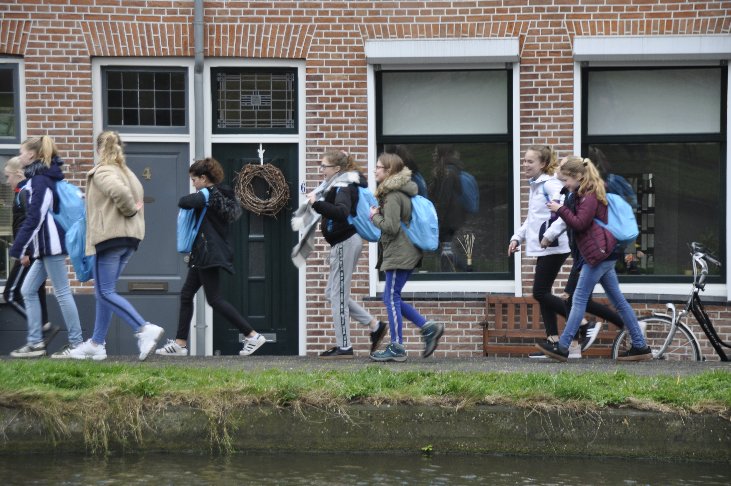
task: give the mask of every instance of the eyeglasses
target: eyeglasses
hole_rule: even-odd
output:
[[[332,165],[322,164],[320,166],[321,169],[331,168],[336,167],[336,165]]]
[[[376,170],[381,169],[385,169],[385,166],[381,165],[376,165],[375,168]]]

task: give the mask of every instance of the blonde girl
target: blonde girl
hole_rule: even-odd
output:
[[[40,357],[46,354],[46,347],[42,334],[42,316],[38,290],[45,280],[50,277],[61,312],[68,331],[68,344],[60,351],[53,354],[51,358],[69,358],[71,350],[83,341],[77,308],[72,295],[67,274],[66,260],[67,254],[64,241],[65,232],[53,219],[52,213],[58,210],[57,183],[64,179],[61,160],[54,142],[50,136],[28,138],[20,147],[20,157],[25,167],[25,175],[29,180],[26,187],[29,192],[29,198],[26,216],[10,250],[10,255],[20,260],[22,265],[29,265],[31,257],[36,258],[31,267],[21,289],[26,305],[28,327],[27,344],[11,352],[11,357],[24,358]],[[29,247],[33,249],[31,255],[27,255]]]
[[[616,240],[610,232],[595,222],[596,218],[606,223],[608,219],[608,211],[605,186],[595,166],[590,160],[579,157],[569,157],[560,170],[560,178],[568,189],[576,194],[577,199],[574,212],[559,202],[551,201],[545,204],[552,212],[556,212],[574,232],[574,237],[579,250],[585,261],[580,274],[566,326],[560,337],[557,348],[547,343],[537,343],[538,349],[551,358],[561,361],[567,361],[570,342],[577,331],[586,309],[587,303],[596,284],[601,283],[613,306],[617,309],[631,336],[632,347],[616,359],[628,361],[652,360],[651,350],[646,344],[633,310],[619,289],[619,283],[614,268],[618,253],[616,249]]]
[[[132,171],[127,167],[120,137],[117,132],[107,131],[97,136],[96,145],[99,163],[87,173],[86,182],[87,191],[86,204],[87,218],[86,255],[96,255],[93,272],[96,301],[96,312],[93,335],[90,339],[71,351],[71,357],[78,359],[104,360],[107,356],[105,346],[108,329],[114,313],[130,326],[137,337],[140,352],[139,359],[144,360],[155,347],[163,332],[162,328],[146,321],[129,302],[116,292],[116,284],[125,267],[144,237],[145,227],[143,200],[144,192],[141,183]]]

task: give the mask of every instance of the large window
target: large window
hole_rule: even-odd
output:
[[[19,115],[18,68],[17,64],[4,64],[0,63],[0,143],[18,143],[20,134],[19,125]]]
[[[625,280],[641,279],[674,281],[690,271],[687,242],[700,240],[718,255],[723,256],[725,245],[725,177],[726,137],[725,116],[727,67],[710,67],[625,69],[615,68],[584,68],[583,73],[584,94],[583,127],[584,154],[598,150],[604,154],[612,172],[628,180],[637,194],[637,217],[640,233],[636,243],[637,258],[629,264],[619,264],[618,269]]]
[[[105,98],[104,125],[112,129],[123,131],[137,131],[141,128],[154,131],[183,132],[187,124],[187,71],[183,69],[155,69],[120,67],[107,67],[103,72],[103,89]]]
[[[511,170],[512,140],[510,113],[511,70],[495,70],[417,71],[382,71],[377,74],[377,95],[378,150],[398,153],[415,174],[412,178],[420,188],[420,192],[431,200],[437,209],[440,226],[440,247],[436,252],[427,253],[414,279],[512,279],[512,267],[505,253],[505,243],[511,234],[512,214]]]

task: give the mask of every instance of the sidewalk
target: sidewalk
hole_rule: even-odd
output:
[[[207,367],[225,369],[255,370],[278,369],[290,371],[339,370],[356,370],[366,366],[376,366],[393,371],[412,370],[440,372],[456,371],[521,373],[564,372],[578,373],[593,372],[603,372],[612,373],[618,371],[639,375],[653,376],[658,375],[685,376],[716,370],[731,372],[731,362],[710,361],[696,362],[649,361],[645,362],[623,363],[608,359],[591,359],[571,360],[567,364],[545,359],[480,357],[468,358],[438,358],[432,357],[424,359],[417,355],[409,358],[405,363],[376,363],[365,357],[356,357],[352,359],[327,360],[316,357],[255,355],[246,357],[232,356],[197,357],[166,357],[151,355],[145,362],[139,362],[135,356],[110,356],[104,363],[126,362],[155,367],[174,366]]]

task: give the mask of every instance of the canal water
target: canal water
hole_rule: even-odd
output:
[[[728,464],[708,463],[675,463],[641,460],[520,457],[463,455],[323,454],[280,454],[235,454],[227,456],[216,456],[157,454],[115,456],[106,458],[66,455],[61,456],[45,455],[0,456],[0,482],[4,485],[127,485],[144,484],[167,485],[206,485],[210,484],[241,485],[476,485],[626,485],[731,485],[731,468]]]

